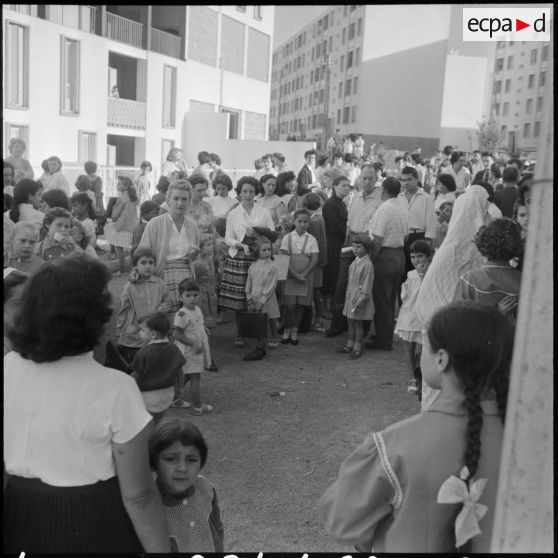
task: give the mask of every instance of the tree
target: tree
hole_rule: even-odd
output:
[[[482,151],[492,152],[499,148],[500,144],[504,138],[504,134],[501,130],[494,112],[492,112],[489,118],[483,118],[483,120],[477,123],[478,128],[477,133],[479,148]]]

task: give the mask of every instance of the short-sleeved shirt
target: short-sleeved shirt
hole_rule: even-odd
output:
[[[434,239],[436,232],[436,216],[434,208],[434,200],[420,187],[409,201],[405,193],[399,193],[398,199],[402,206],[408,210],[408,227],[411,232],[424,232],[426,238]]]
[[[289,251],[289,235],[291,238],[291,244],[292,254],[303,254],[302,250],[306,239],[306,245],[304,249],[304,253],[307,254],[319,253],[319,247],[316,238],[307,232],[300,236],[296,231],[292,231],[282,239],[280,250]]]
[[[371,218],[382,202],[380,188],[375,188],[372,192],[365,197],[363,191],[356,193],[351,201],[348,213],[348,226],[350,231],[356,233],[365,233],[368,229]]]
[[[4,456],[6,471],[11,474],[28,478],[37,478],[52,486],[79,486],[91,484],[114,477],[116,473],[112,453],[112,442],[123,444],[135,437],[151,419],[134,379],[122,372],[102,366],[94,360],[92,352],[74,356],[67,356],[55,362],[38,363],[25,359],[14,351],[4,356]]]
[[[167,218],[172,221],[172,230],[169,242],[169,247],[167,257],[167,261],[180,259],[185,257],[190,252],[190,243],[184,222],[179,232],[170,214],[167,214]]]
[[[401,248],[404,244],[404,239],[408,232],[408,212],[400,203],[397,198],[392,198],[385,201],[375,212],[370,222],[369,229],[369,233],[370,237],[376,236],[382,238],[382,247],[387,248]]]

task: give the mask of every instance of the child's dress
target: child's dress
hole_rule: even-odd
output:
[[[203,345],[203,351],[198,353],[194,353],[194,349],[191,345],[186,345],[175,339],[175,343],[181,351],[186,360],[186,363],[183,368],[184,374],[201,374],[206,366],[210,366],[211,360],[208,338],[204,326],[204,320],[202,312],[197,305],[192,311],[182,306],[176,314],[174,320],[174,327],[182,331],[184,335]]]
[[[118,199],[112,211],[111,218],[112,222],[105,227],[105,236],[109,243],[118,247],[127,248],[131,246],[132,242],[132,233],[137,223],[137,212],[138,202],[129,200],[128,196],[121,196]]]
[[[223,544],[224,530],[222,525],[216,492],[214,488],[205,477],[198,475],[197,479],[181,498],[163,497],[164,509],[168,526],[172,552],[188,553],[213,552],[223,553]]]
[[[374,317],[374,306],[372,292],[373,286],[374,272],[373,265],[368,255],[366,255],[360,258],[356,258],[350,265],[348,279],[343,315],[352,320],[372,320]],[[355,306],[361,294],[369,295],[355,310]]]
[[[85,253],[94,259],[98,259],[98,256],[94,247],[96,243],[96,231],[95,224],[93,220],[89,218],[80,221],[84,231],[84,235],[87,240],[87,245],[85,249]],[[90,240],[92,237],[95,239],[95,243],[92,245],[89,244]]]
[[[408,271],[407,279],[401,288],[401,297],[402,303],[396,325],[395,334],[403,340],[407,342],[414,342],[422,344],[422,323],[417,316],[415,310],[416,302],[422,281],[422,278],[416,269]]]
[[[270,258],[269,260],[258,260],[251,265],[248,271],[248,276],[245,290],[248,300],[255,299],[263,303],[261,310],[262,313],[267,313],[268,319],[276,319],[280,317],[280,313],[276,293],[276,289],[278,273],[277,267]]]
[[[215,271],[215,267],[212,259],[199,257],[194,261],[193,270],[194,278],[198,285],[200,290],[199,306],[202,312],[207,327],[211,328],[216,326],[217,310],[217,297],[215,289],[216,282]]]

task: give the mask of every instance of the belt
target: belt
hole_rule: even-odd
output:
[[[422,233],[426,232],[424,230],[416,229],[409,229],[409,233],[415,234],[416,233]]]

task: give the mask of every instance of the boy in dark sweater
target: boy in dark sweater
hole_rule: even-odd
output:
[[[146,344],[135,356],[131,366],[133,370],[132,376],[136,379],[144,400],[147,411],[154,417],[154,421],[158,422],[172,403],[174,396],[174,386],[182,381],[183,367],[186,361],[177,346],[169,340],[170,323],[166,313],[160,311],[141,317],[138,321],[140,328],[140,336]]]

